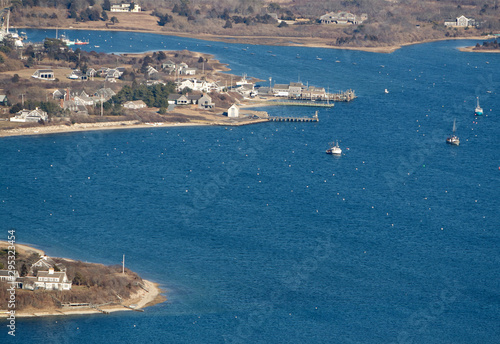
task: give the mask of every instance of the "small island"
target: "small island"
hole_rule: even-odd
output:
[[[143,311],[145,307],[163,302],[167,299],[162,294],[157,284],[143,279],[135,273],[119,265],[113,266],[75,261],[70,259],[49,257],[42,251],[29,246],[15,244],[15,271],[9,270],[7,262],[10,253],[8,242],[0,241],[0,317],[7,317],[10,311],[15,310],[16,317],[27,317],[97,313],[105,313],[127,310]],[[15,309],[8,304],[12,288],[15,288]]]

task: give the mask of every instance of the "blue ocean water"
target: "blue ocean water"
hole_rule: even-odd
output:
[[[319,123],[268,123],[242,127],[157,128],[1,138],[0,220],[6,237],[8,228],[16,228],[18,242],[32,244],[52,255],[108,264],[119,264],[124,253],[128,267],[164,287],[169,301],[146,309],[144,313],[126,312],[117,314],[17,320],[16,342],[27,343],[43,338],[50,343],[489,343],[500,343],[500,270],[499,237],[500,146],[499,55],[458,52],[457,47],[476,44],[472,41],[445,41],[405,47],[391,54],[292,47],[247,46],[147,34],[68,32],[70,39],[87,39],[107,52],[124,52],[184,48],[213,54],[237,73],[281,83],[300,80],[311,85],[329,87],[331,91],[353,88],[359,98],[350,103],[337,103],[333,109],[319,109]],[[315,108],[267,107],[269,114],[313,115]],[[445,144],[455,118],[461,143],[457,148]],[[324,154],[329,142],[337,140],[345,153],[338,158]],[[478,119],[473,116],[476,97],[480,97],[486,115]],[[43,31],[27,31],[29,38],[44,37]],[[8,338],[5,326],[0,338]]]

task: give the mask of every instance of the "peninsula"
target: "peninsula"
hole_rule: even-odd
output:
[[[121,266],[105,266],[101,264],[86,263],[63,258],[48,257],[43,251],[26,245],[15,244],[15,270],[9,269],[12,263],[8,263],[9,254],[13,254],[8,242],[0,241],[0,317],[8,317],[8,311],[15,310],[16,317],[29,317],[99,313],[105,313],[128,310],[141,311],[145,307],[163,302],[167,299],[162,296],[158,284],[142,279],[135,273]],[[7,306],[10,295],[8,290],[13,287],[15,288],[14,308]]]

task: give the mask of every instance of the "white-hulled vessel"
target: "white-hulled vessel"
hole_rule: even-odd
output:
[[[328,154],[337,155],[341,155],[342,153],[342,149],[339,147],[338,142],[334,145],[332,143],[330,148],[326,150],[327,155]]]
[[[456,127],[456,120],[454,120],[453,127],[453,132],[451,136],[446,139],[446,141],[448,144],[457,145],[457,147],[460,143],[460,141],[458,137],[458,136],[455,135]]]

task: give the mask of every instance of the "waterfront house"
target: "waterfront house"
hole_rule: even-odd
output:
[[[212,98],[207,94],[203,94],[203,95],[198,101],[198,107],[201,109],[211,109],[213,108],[215,104],[212,102]]]
[[[233,104],[227,111],[227,116],[230,118],[238,118],[239,116],[239,107],[235,104]]]
[[[66,110],[68,110],[75,113],[75,114],[82,115],[88,115],[88,110],[85,105],[79,104],[77,101],[73,100],[61,100],[61,107]]]
[[[273,92],[274,96],[279,97],[288,97],[289,95],[289,85],[285,84],[275,84],[273,88]]]
[[[39,258],[39,260],[32,264],[30,270],[30,274],[34,274],[34,271],[44,269],[42,270],[47,270],[51,268],[58,267],[56,268],[60,271],[66,271],[66,267],[63,264],[54,262],[51,258],[45,255],[44,255]]]
[[[51,268],[47,271],[38,271],[36,277],[35,285],[35,289],[56,290],[71,290],[72,283],[67,277],[66,272],[55,272],[53,268]]]
[[[128,101],[123,104],[123,107],[127,109],[138,109],[145,108],[147,107],[146,103],[142,100],[137,100],[133,101]]]
[[[18,112],[17,112],[15,116],[10,118],[10,121],[15,122],[38,122],[42,120],[44,121],[48,121],[48,114],[37,107],[35,110],[26,110],[24,109]]]
[[[91,106],[94,105],[94,99],[91,97],[87,95],[85,91],[82,91],[80,95],[75,95],[71,98],[76,102],[77,105]]]
[[[302,92],[305,88],[305,86],[301,83],[303,82],[291,82],[288,88],[288,96],[291,97],[300,97],[302,93]]]
[[[54,71],[50,69],[40,69],[38,70],[37,70],[33,73],[32,78],[43,80],[55,80],[55,78]]]

